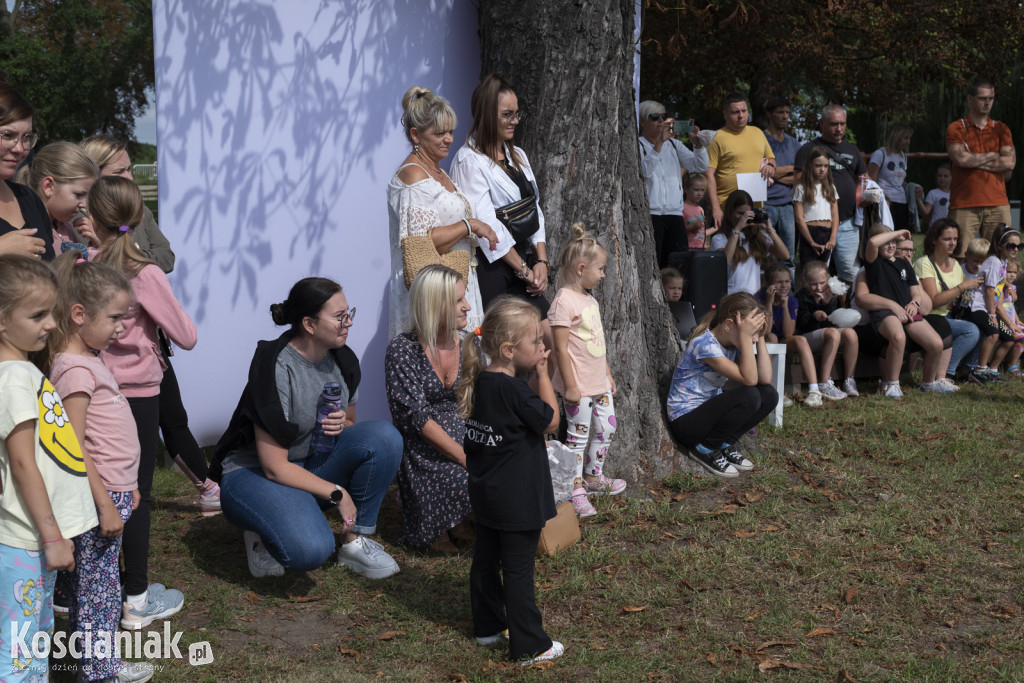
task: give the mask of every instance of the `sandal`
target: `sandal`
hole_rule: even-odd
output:
[[[1017,377],[1021,377],[1022,373],[1018,365],[1012,365],[1007,368],[1008,373]]]

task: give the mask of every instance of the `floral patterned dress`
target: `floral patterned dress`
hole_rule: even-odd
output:
[[[395,427],[401,432],[404,442],[403,459],[397,475],[404,520],[404,530],[398,541],[416,547],[427,547],[437,540],[443,533],[463,520],[471,511],[468,490],[468,475],[467,470],[440,453],[422,437],[422,430],[428,420],[433,420],[454,440],[461,444],[465,434],[464,420],[460,417],[456,389],[462,368],[451,387],[445,387],[433,368],[417,336],[410,332],[394,337],[387,348],[385,364],[388,403]]]

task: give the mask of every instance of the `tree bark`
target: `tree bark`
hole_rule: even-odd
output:
[[[617,428],[608,462],[609,472],[634,480],[646,476],[665,476],[683,462],[665,427],[665,409],[659,388],[679,357],[680,342],[663,295],[655,254],[649,207],[641,174],[633,96],[635,0],[590,0],[581,3],[558,0],[480,0],[480,32],[482,75],[501,72],[515,88],[521,110],[529,112],[517,130],[517,144],[526,150],[536,174],[545,218],[549,258],[556,264],[574,222],[582,220],[608,251],[607,276],[594,294],[600,303],[610,366],[618,387],[615,402]]]

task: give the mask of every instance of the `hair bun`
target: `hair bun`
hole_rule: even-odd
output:
[[[288,324],[287,314],[288,304],[287,300],[281,303],[271,304],[270,311],[273,322],[277,325],[283,325]]]
[[[402,99],[402,105],[403,111],[407,111],[412,102],[422,97],[432,94],[432,91],[428,88],[420,86],[412,86],[407,90]]]
[[[577,221],[571,225],[571,230],[575,239],[580,239],[587,236],[587,231],[583,222]]]

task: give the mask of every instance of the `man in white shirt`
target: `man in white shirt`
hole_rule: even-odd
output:
[[[668,117],[662,104],[649,100],[641,103],[639,107],[640,125],[639,145],[642,169],[649,202],[659,268],[666,267],[670,253],[688,250],[688,242],[683,215],[683,198],[682,170],[692,173],[703,173],[708,167],[708,157],[698,135],[699,129],[695,126],[689,135],[695,151],[689,149],[675,138],[673,130],[674,118]]]

